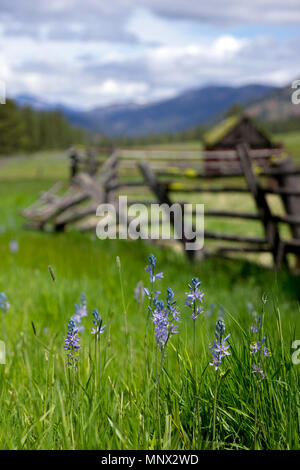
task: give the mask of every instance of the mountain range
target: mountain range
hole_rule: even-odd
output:
[[[252,115],[264,120],[277,120],[300,115],[300,106],[293,105],[290,98],[291,88],[279,88],[265,85],[254,84],[237,87],[223,86],[209,86],[187,91],[174,98],[144,105],[128,104],[99,107],[86,111],[75,109],[59,104],[50,104],[32,95],[19,95],[14,98],[20,106],[29,105],[37,109],[59,109],[73,125],[95,132],[110,136],[139,136],[151,134],[172,133],[185,130],[200,125],[209,124],[221,118],[224,113],[235,104],[240,104]]]
[[[278,88],[267,94],[263,99],[257,100],[249,104],[247,108],[247,112],[253,116],[258,118],[263,121],[283,121],[290,118],[299,117],[300,119],[300,105],[296,105],[292,103],[292,99],[291,95],[295,90],[290,87],[292,86],[286,86],[288,87]]]

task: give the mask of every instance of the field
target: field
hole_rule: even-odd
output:
[[[295,160],[300,160],[300,137],[299,132],[290,132],[288,133],[280,134],[276,134],[274,137],[275,141],[282,142],[283,144],[286,148],[291,154]]]
[[[62,153],[7,158],[0,161],[0,252],[1,256],[0,291],[6,294],[11,307],[2,316],[2,338],[6,345],[6,365],[0,365],[1,386],[0,449],[299,449],[300,413],[299,387],[300,366],[292,362],[293,342],[300,339],[299,308],[299,279],[286,272],[277,273],[246,261],[232,261],[210,258],[191,266],[181,254],[137,241],[100,241],[92,234],[47,234],[23,230],[19,211],[35,200],[41,191],[68,177],[67,161]],[[144,270],[151,252],[157,257],[157,272],[163,271],[164,279],[154,281],[165,301],[168,286],[173,289],[180,313],[179,334],[170,336],[164,353],[156,347],[152,321],[147,324],[148,298],[142,304],[133,297],[138,281],[150,288],[149,273]],[[80,334],[81,348],[77,370],[66,365],[65,341],[67,326],[82,293],[86,295],[88,316],[82,320],[86,330]],[[210,347],[215,339],[215,325],[224,308],[230,354],[216,371],[211,365]],[[203,311],[195,321],[184,301],[193,277],[198,277],[204,292]],[[265,343],[272,353],[270,357],[257,353],[266,376],[263,381],[252,369],[256,356],[250,353],[250,345],[255,339],[262,341],[263,334],[267,338]],[[90,332],[94,326],[92,312],[96,308],[101,314],[106,328],[97,341]],[[255,338],[249,329],[254,320],[253,310],[263,317],[262,327]],[[294,136],[289,145],[296,149],[297,141]],[[211,221],[213,228],[219,222]]]

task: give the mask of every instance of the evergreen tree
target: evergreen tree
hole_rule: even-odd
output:
[[[24,126],[19,110],[16,105],[12,100],[8,99],[5,104],[0,105],[0,154],[8,154],[19,151],[24,149],[28,143],[25,132]]]

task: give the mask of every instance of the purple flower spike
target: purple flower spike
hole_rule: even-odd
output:
[[[144,269],[148,272],[149,272],[150,277],[150,281],[152,284],[156,281],[154,280],[157,279],[161,280],[164,276],[162,272],[159,273],[155,275],[155,273],[154,275],[156,263],[156,259],[152,253],[149,257],[149,265]]]
[[[106,325],[102,325],[103,322],[102,321],[101,315],[99,314],[97,309],[94,309],[93,314],[94,318],[93,321],[94,327],[91,332],[91,334],[95,335],[95,338],[98,340],[100,337],[100,333],[101,335],[104,331],[106,327]]]
[[[255,354],[259,352],[261,348],[261,346],[260,342],[256,341],[254,342],[250,345],[250,352],[251,354]]]
[[[167,288],[167,300],[166,307],[162,300],[159,300],[156,295],[153,299],[153,307],[149,307],[152,314],[152,321],[156,328],[154,329],[156,341],[161,350],[165,348],[170,336],[178,333],[178,326],[173,322],[179,320],[180,313],[176,306],[176,302],[174,299],[174,294],[171,288]]]
[[[197,279],[199,278],[193,278],[191,282],[191,284],[187,284],[190,290],[191,291],[186,293],[186,297],[185,302],[188,308],[189,308],[193,309],[192,318],[195,321],[203,310],[201,306],[197,305],[198,302],[202,304],[203,300],[204,292],[199,289],[201,282]]]
[[[80,299],[80,303],[79,304],[75,304],[75,312],[72,318],[79,332],[83,332],[84,331],[84,327],[82,324],[82,318],[86,317],[88,316],[87,307],[86,297],[85,294],[82,294]]]
[[[256,363],[252,365],[252,373],[256,374],[259,380],[261,381],[265,379],[266,375],[261,366],[261,361],[264,357],[266,358],[272,355],[270,350],[265,344],[267,340],[266,336],[263,336],[260,340],[260,335],[262,327],[262,316],[257,316],[257,313],[254,311],[251,312],[254,317],[254,323],[250,327],[250,331],[254,337],[259,337],[250,344],[250,354],[255,354],[256,358]],[[263,301],[265,303],[264,298]]]
[[[270,357],[272,354],[270,350],[270,349],[265,346],[263,346],[263,353],[264,357]]]
[[[70,319],[67,329],[67,336],[65,339],[65,343],[64,350],[67,351],[67,365],[74,368],[75,369],[77,369],[77,363],[79,359],[78,356],[78,352],[81,348],[80,343],[80,339],[78,334],[78,330],[73,319]]]
[[[223,337],[225,330],[225,324],[223,319],[219,319],[216,324],[215,334],[217,341],[214,341],[212,346],[209,347],[212,355],[212,362],[209,364],[214,367],[216,372],[221,364],[223,358],[230,355],[229,349],[230,345],[226,343],[231,335],[227,335],[224,339]]]
[[[254,364],[252,366],[252,373],[258,373],[256,374],[260,375],[260,380],[264,380],[266,376],[266,375],[263,370],[262,371],[261,365],[259,362],[258,365]]]

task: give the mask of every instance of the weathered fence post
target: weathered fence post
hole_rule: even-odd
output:
[[[288,157],[282,163],[278,165],[278,169],[282,170],[282,174],[276,175],[276,179],[280,188],[280,189],[292,191],[295,190],[296,193],[299,188],[299,176],[292,174],[295,167],[294,163],[290,157]],[[300,217],[300,198],[296,196],[291,195],[281,194],[281,198],[286,211],[287,215],[296,217]],[[294,224],[290,224],[290,230],[294,240],[300,240],[300,225]],[[297,256],[296,268],[300,268],[300,256]],[[284,174],[288,172],[291,174]]]
[[[282,245],[280,241],[280,237],[276,222],[273,217],[271,212],[263,190],[256,176],[253,171],[249,154],[248,146],[242,141],[236,148],[238,157],[239,157],[242,169],[245,175],[246,180],[253,196],[257,207],[258,213],[261,218],[264,227],[266,239],[270,247],[272,253],[275,266],[280,267],[282,263],[286,264],[286,259],[285,254],[282,250]]]
[[[160,204],[165,204],[171,207],[172,203],[169,198],[168,193],[164,185],[160,184],[155,174],[150,167],[146,162],[140,162],[138,165],[144,177],[146,183],[152,190],[156,196]],[[184,248],[186,243],[195,242],[196,236],[191,237],[191,239],[186,238],[184,222],[184,218],[182,216],[181,221],[181,227],[178,227],[182,235],[181,242],[184,246]],[[176,222],[174,213],[170,210],[170,221],[173,227],[176,233]],[[195,251],[185,249],[189,260],[192,262],[195,256]]]
[[[87,171],[90,176],[92,176],[95,174],[97,166],[96,165],[96,159],[95,152],[93,149],[89,149],[87,152]]]
[[[119,161],[120,157],[117,151],[113,151],[111,155],[102,166],[100,171],[105,175],[103,178],[104,192],[105,190],[104,202],[107,203],[112,202],[114,198],[114,194],[115,190],[118,185],[118,169]]]
[[[77,152],[75,148],[71,147],[70,151],[69,149],[70,168],[70,176],[71,180],[77,174],[78,170],[79,158]]]
[[[118,161],[117,155],[113,155],[105,161],[100,170],[98,178],[92,178],[93,175],[90,175],[85,172],[79,174],[73,178],[73,183],[83,191],[88,194],[91,200],[89,204],[84,207],[80,207],[79,210],[65,212],[61,215],[55,218],[55,230],[64,230],[66,225],[76,222],[89,215],[95,215],[97,208],[99,204],[109,202],[109,192],[107,189],[107,185],[111,180],[112,172],[112,168],[114,168]]]

